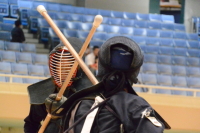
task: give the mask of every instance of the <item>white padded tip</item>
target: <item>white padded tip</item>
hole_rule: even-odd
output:
[[[102,22],[103,21],[103,17],[100,15],[96,15],[94,20],[93,25],[94,26],[98,27]]]
[[[37,5],[37,11],[42,15],[43,12],[47,12],[47,11],[43,5],[39,5],[38,7]]]

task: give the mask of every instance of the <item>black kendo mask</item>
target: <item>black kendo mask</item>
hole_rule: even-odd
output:
[[[143,63],[143,55],[139,46],[132,40],[126,37],[121,36],[117,36],[111,38],[104,43],[100,48],[99,54],[98,71],[98,76],[102,77],[104,81],[108,87],[106,88],[112,88],[118,86],[117,88],[122,88],[128,84],[129,84],[129,88],[133,83],[137,83],[137,77],[139,73],[140,68]],[[134,93],[135,95],[135,92],[130,92]],[[131,90],[132,91],[132,87]]]

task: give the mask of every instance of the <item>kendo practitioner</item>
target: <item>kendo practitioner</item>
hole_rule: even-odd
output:
[[[64,121],[63,129],[60,133],[125,133],[163,133],[164,129],[170,129],[170,127],[167,123],[151,106],[146,100],[139,96],[137,94],[132,87],[132,84],[138,81],[137,77],[139,73],[140,68],[143,63],[143,55],[140,48],[137,43],[130,39],[126,37],[121,36],[117,36],[109,39],[100,47],[99,56],[98,70],[98,74],[102,79],[98,84],[88,88],[79,91],[70,96],[62,105],[60,108],[65,108],[59,115],[66,114],[61,118],[65,120]],[[51,113],[55,116],[58,112],[59,108]]]
[[[28,88],[28,92],[30,100],[30,105],[31,103],[29,115],[24,119],[25,124],[24,125],[24,132],[27,133],[38,133],[39,130],[41,126],[41,122],[45,119],[47,115],[47,111],[51,111],[46,108],[44,103],[46,98],[49,97],[48,101],[49,100],[55,100],[56,96],[54,93],[58,93],[58,92],[65,80],[75,60],[72,56],[68,49],[64,46],[62,42],[59,44],[50,52],[49,57],[49,67],[51,76],[52,77],[47,79],[31,85]],[[64,96],[60,101],[54,102],[57,106],[64,101],[72,94],[81,89],[92,85],[90,81],[80,67],[78,67],[76,71],[74,73],[65,91]],[[45,131],[45,133],[53,133],[58,132],[59,128],[61,128],[58,121],[57,120],[53,118],[50,122]],[[74,37],[69,37],[68,40],[75,50],[77,52],[79,52],[83,44],[79,39]]]

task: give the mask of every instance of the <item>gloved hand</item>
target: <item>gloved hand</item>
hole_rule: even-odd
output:
[[[59,101],[54,100],[56,99],[57,94],[52,94],[50,95],[45,100],[45,104],[47,112],[51,114],[53,112],[61,106],[67,99],[66,97],[62,96],[61,100]],[[52,119],[54,119],[62,117],[61,115],[60,117],[58,113],[58,116],[52,116]]]

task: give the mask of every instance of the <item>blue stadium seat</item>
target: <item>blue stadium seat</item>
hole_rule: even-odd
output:
[[[82,40],[84,42],[87,37],[89,33],[89,31],[77,31],[76,33],[78,38]]]
[[[19,51],[23,52],[34,53],[36,52],[36,45],[34,44],[27,44],[21,43],[21,50]]]
[[[28,71],[27,64],[15,63],[11,63],[12,74],[23,75],[28,75]]]
[[[174,31],[174,24],[172,23],[161,23],[161,29],[164,30],[169,30]]]
[[[48,41],[48,38],[49,34],[48,29],[50,26],[46,20],[42,18],[38,18],[38,28],[36,28],[38,32],[39,36],[39,40],[42,41]]]
[[[6,31],[11,32],[13,28],[14,28],[12,24],[2,23],[0,25],[1,25],[1,29],[2,31]]]
[[[166,64],[171,65],[171,56],[167,55],[159,55],[158,57],[157,55],[158,63],[162,64]]]
[[[167,31],[161,30],[160,33],[160,37],[163,38],[170,38],[168,39],[173,38],[173,32],[171,31]]]
[[[147,35],[149,37],[159,37],[160,35],[160,31],[158,30],[150,29],[146,29]]]
[[[110,26],[111,25],[104,24],[103,24],[99,25],[99,27],[95,30],[98,32],[107,32]]]
[[[84,17],[86,16],[81,14],[77,14],[73,13],[75,14],[68,14],[68,16],[67,20],[70,21],[77,21],[82,22],[83,18]]]
[[[122,18],[121,23],[122,26],[126,26],[130,27],[134,26],[134,20],[128,19],[123,19]]]
[[[39,1],[33,1],[32,5],[32,9],[36,10],[39,5],[44,5],[42,6],[47,7],[47,2]]]
[[[14,51],[0,51],[1,57],[1,61],[6,62],[16,62],[16,55]]]
[[[174,53],[174,48],[170,47],[161,46],[163,47],[159,47],[159,54],[164,55],[173,55]]]
[[[198,88],[199,90],[200,86],[199,77],[189,77],[191,78],[187,78],[187,84],[189,88]]]
[[[38,54],[32,54],[32,56],[33,64],[38,65],[48,65],[48,55],[46,54],[40,54],[36,53]]]
[[[0,15],[0,22],[3,22],[3,15]]]
[[[149,14],[149,21],[152,21],[161,22],[161,15],[159,14]]]
[[[156,74],[146,74],[142,73],[141,75],[142,81],[143,84],[152,85],[157,85],[157,81]]]
[[[200,77],[200,68],[198,67],[186,67],[187,78],[188,77]]]
[[[9,41],[11,40],[11,33],[7,31],[0,31],[0,40]]]
[[[0,41],[0,50],[5,50],[5,42],[1,40]]]
[[[111,17],[103,17],[102,25],[103,24],[109,24],[109,18]]]
[[[153,37],[147,37],[145,38],[146,42],[146,45],[155,45],[159,46],[160,41],[159,38]]]
[[[92,47],[96,46],[101,47],[101,45],[105,42],[103,41],[99,41],[91,40],[90,43],[90,47]]]
[[[28,12],[29,17],[40,18],[42,18],[41,14],[36,10],[33,10],[29,9]]]
[[[145,73],[152,73],[156,74],[157,72],[157,64],[151,63],[147,63],[143,64],[142,68],[142,72]]]
[[[28,9],[19,9],[19,17],[21,21],[21,24],[27,26],[28,25],[28,21],[27,20],[29,17],[29,13]]]
[[[134,25],[133,26],[137,28],[146,28],[147,26],[147,21],[144,21],[134,20]]]
[[[163,75],[172,75],[172,70],[171,65],[162,64],[158,64],[157,66],[158,74]]]
[[[117,33],[115,34],[120,33],[120,30],[121,26],[111,25],[109,26],[107,26],[107,33]]]
[[[46,6],[47,11],[53,11],[60,12],[61,11],[60,4],[54,3],[47,3]]]
[[[200,57],[200,53],[199,50],[195,49],[188,49],[187,52],[188,52],[188,56],[191,57],[198,57],[199,58]]]
[[[73,22],[68,21],[64,22],[66,23],[66,29],[75,30],[79,30],[79,27],[80,23],[83,23],[81,22]]]
[[[85,14],[85,7],[74,7],[74,13],[79,14]]]
[[[147,21],[147,28],[152,29],[161,29],[161,23],[159,22],[155,22]]]
[[[134,34],[132,35],[137,36],[146,36],[147,32],[147,29],[143,28],[134,28]]]
[[[172,86],[172,81],[171,76],[167,75],[157,75],[157,81],[158,85],[165,86]],[[171,96],[172,92],[170,89],[156,89],[156,93],[166,94],[170,94]]]
[[[108,23],[108,24],[113,25],[121,25],[122,21],[122,19],[120,18],[109,18]]]
[[[63,33],[65,36],[66,37],[77,37],[77,32],[78,31],[74,30],[63,29]],[[51,30],[52,30],[52,29],[51,28]],[[57,35],[56,34],[56,36],[57,36]]]
[[[144,62],[147,63],[157,63],[157,55],[153,54],[144,54]]]
[[[172,56],[172,64],[175,65],[179,65],[186,66],[186,57],[178,56]]]
[[[15,83],[23,83],[23,78],[17,77],[12,77],[12,82]]]
[[[166,15],[162,14],[161,17],[162,22],[170,23],[174,23],[175,21],[174,20],[174,16],[172,15]]]
[[[188,46],[188,44],[186,40],[178,39],[174,39],[174,47],[176,47],[187,48]]]
[[[111,11],[111,17],[116,18],[123,18],[123,12],[119,11]]]
[[[174,45],[174,41],[171,39],[164,38],[160,38],[160,46],[164,46],[173,47]]]
[[[97,40],[102,41],[106,40],[106,36],[110,36],[108,34],[104,33],[96,32],[93,37],[92,40]]]
[[[0,67],[1,65],[0,69],[0,73],[12,74],[10,73],[12,73],[11,70],[11,64],[8,62],[0,62]]]
[[[28,64],[28,72],[30,76],[44,76],[44,69],[42,65],[34,65]]]
[[[89,23],[93,23],[94,21],[95,16],[89,15],[84,15],[82,18],[82,22]],[[108,19],[107,18],[107,20],[108,20]]]
[[[39,82],[41,80],[37,79],[27,78],[23,78],[23,83],[29,84],[33,84]]]
[[[170,66],[172,67],[172,71],[173,75],[178,76],[186,76],[186,70],[185,66]]]
[[[0,82],[8,82],[8,77],[2,76],[0,76]]]
[[[174,32],[173,37],[176,39],[188,39],[187,34],[188,33],[182,32]]]
[[[60,12],[56,14],[57,18],[57,20],[68,20],[68,13],[66,13]]]
[[[37,33],[38,29],[37,30],[38,26],[38,18],[30,17],[29,20],[30,18],[29,27],[30,32],[35,33]]]
[[[146,21],[149,20],[149,14],[136,13],[136,19],[138,20],[142,20]]]
[[[111,10],[107,10],[99,9],[99,14],[103,16],[104,17],[111,17]]]
[[[51,77],[49,67],[48,65],[44,65],[43,68],[44,66],[44,71],[45,77]]]
[[[29,0],[18,0],[18,7],[21,8],[31,9],[32,7],[32,5],[33,1],[31,0],[27,1]]]
[[[146,41],[144,37],[140,36],[131,36],[130,38],[140,45],[146,45]]]
[[[9,0],[10,13],[10,17],[17,18],[18,18],[18,4],[17,6],[18,2],[19,1],[13,0]]]
[[[182,76],[172,76],[172,85],[175,87],[182,87],[187,88],[187,84],[186,77]],[[183,95],[187,96],[187,92],[185,91],[172,90],[172,94],[177,95]]]
[[[126,12],[124,12],[123,17],[125,19],[136,19],[136,13]]]
[[[103,35],[105,39],[100,41],[104,41],[110,39],[110,38],[115,36],[119,36],[120,34],[112,33],[106,34],[108,33],[103,33]],[[95,34],[96,34],[96,33],[95,32]],[[122,36],[123,35],[121,35],[121,36]]]
[[[62,29],[66,28],[66,21],[64,20],[54,20],[54,22],[60,30],[61,29]],[[49,25],[49,27],[50,27],[50,26]]]
[[[188,39],[191,40],[199,41],[199,37],[197,33],[188,33],[187,36],[188,34]]]
[[[92,23],[80,23],[79,28],[79,30],[88,31],[90,31],[93,25]]]
[[[30,53],[16,52],[16,62],[19,63],[30,64],[34,63],[32,61],[32,54]]]
[[[89,8],[85,8],[85,14],[87,15],[91,15],[95,16],[99,14],[99,10],[97,9]]]
[[[21,43],[12,42],[8,42],[6,41],[4,45],[5,45],[5,50],[12,51],[18,51],[18,53],[21,49]]]
[[[159,50],[159,47],[158,46],[148,45],[145,47],[145,51],[143,52],[150,54],[158,54]]]
[[[180,32],[185,32],[185,25],[183,24],[174,24],[174,30]]]
[[[200,66],[200,62],[199,58],[191,57],[187,57],[186,60],[186,65],[188,66],[195,67],[199,67]]]
[[[3,4],[3,1],[0,1],[0,15],[7,17],[9,16],[9,7],[8,2],[6,3],[4,2]]]
[[[74,13],[75,8],[74,7],[74,6],[62,4],[60,6],[61,13],[62,12]]]
[[[174,48],[174,55],[177,56],[188,56],[188,53],[186,48]]]
[[[48,41],[50,45],[50,47],[54,48],[54,47],[60,43],[60,40],[56,34],[51,27],[50,29],[49,27],[49,34]],[[67,37],[67,36],[66,35],[66,37]]]
[[[126,34],[133,35],[134,31],[134,28],[130,27],[121,26],[119,32],[121,34]]]

